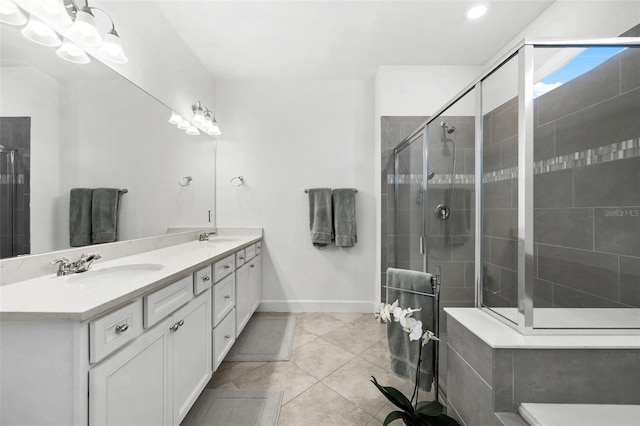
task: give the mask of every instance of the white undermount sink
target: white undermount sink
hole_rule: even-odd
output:
[[[126,279],[137,278],[161,270],[164,266],[160,264],[146,263],[141,264],[131,264],[107,267],[100,269],[89,270],[83,273],[79,273],[65,277],[65,281],[70,284],[107,284],[117,282]]]

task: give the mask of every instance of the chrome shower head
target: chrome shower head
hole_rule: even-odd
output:
[[[454,126],[450,126],[444,121],[443,120],[440,124],[440,125],[443,129],[443,131],[447,134],[451,134],[455,131],[455,127]]]

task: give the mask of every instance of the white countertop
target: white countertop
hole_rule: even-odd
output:
[[[546,335],[533,335],[525,336],[516,330],[477,308],[443,308],[448,316],[455,319],[463,326],[473,333],[492,348],[513,349],[640,349],[640,335],[626,334],[606,334],[607,330],[602,330],[600,334],[568,334]]]
[[[90,271],[85,274],[116,266],[138,264],[162,264],[163,268],[138,275],[131,279],[123,279],[108,285],[92,283],[88,280],[74,283],[67,278],[81,276],[76,274],[59,277],[54,273],[48,275],[0,286],[0,317],[3,321],[10,320],[27,320],[31,321],[52,320],[66,320],[83,321],[88,320],[127,302],[132,299],[190,274],[244,247],[259,241],[262,237],[261,234],[212,237],[210,241],[193,241],[111,260],[102,258],[93,264]]]

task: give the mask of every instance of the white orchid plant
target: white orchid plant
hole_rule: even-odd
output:
[[[410,400],[396,388],[381,386],[372,375],[372,382],[388,400],[400,409],[392,412],[386,417],[383,426],[387,425],[396,419],[402,419],[407,426],[440,426],[459,425],[456,421],[444,413],[444,408],[438,401],[426,401],[418,402],[418,397],[420,381],[420,370],[423,347],[431,340],[440,340],[431,330],[423,330],[422,322],[412,317],[413,313],[421,310],[411,308],[401,309],[397,300],[392,304],[381,303],[373,314],[378,322],[385,323],[393,321],[399,323],[402,328],[408,335],[410,341],[419,341],[419,350],[413,394]]]

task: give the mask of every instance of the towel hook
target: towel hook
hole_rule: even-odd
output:
[[[237,187],[242,185],[245,183],[244,178],[243,176],[235,176],[237,177],[233,177],[230,182],[232,186],[236,186]]]
[[[193,179],[191,176],[187,176],[182,178],[179,180],[179,185],[183,187],[190,185]]]

